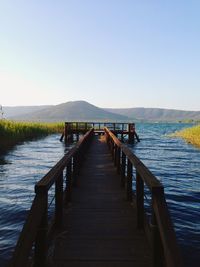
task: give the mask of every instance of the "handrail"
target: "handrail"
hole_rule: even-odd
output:
[[[48,190],[52,185],[55,182],[56,178],[60,173],[67,165],[72,157],[76,154],[83,144],[86,139],[91,136],[91,132],[92,134],[94,130],[93,128],[90,130],[81,138],[80,139],[74,147],[64,156],[63,157],[48,173],[35,185],[35,192],[36,192],[42,188],[43,188],[46,190]]]
[[[83,156],[83,154],[87,148],[91,140],[94,133],[94,128],[87,132],[71,150],[35,185],[35,196],[30,210],[18,240],[11,260],[9,266],[12,267],[23,267],[27,266],[33,245],[35,242],[34,257],[33,259],[34,267],[41,267],[45,266],[47,254],[47,244],[48,222],[48,191],[54,183],[55,185],[55,213],[53,226],[56,229],[60,228],[62,224],[63,208],[63,198],[67,203],[71,197],[72,185],[75,181],[76,175],[80,167]],[[66,170],[67,185],[63,192],[63,172],[65,168]]]
[[[146,184],[150,191],[152,196],[152,219],[150,227],[151,229],[151,237],[153,257],[153,265],[157,267],[165,266],[170,267],[182,267],[182,260],[177,242],[173,225],[171,221],[170,216],[165,198],[163,185],[160,182],[130,149],[119,141],[119,140],[108,128],[104,128],[107,142],[110,149],[116,166],[119,173],[121,173],[121,185],[126,187],[127,200],[132,200],[132,168],[134,167],[136,171],[136,197],[137,219],[137,226],[146,230],[145,227],[146,220],[145,222],[146,215],[144,207],[144,185]]]
[[[107,128],[104,128],[106,133],[110,135],[116,145],[122,149],[122,150],[129,159],[132,164],[134,165],[138,172],[142,177],[149,188],[150,189],[153,187],[158,186],[158,187],[162,186],[160,182],[151,172],[140,160],[137,156],[133,154],[133,153],[128,147],[121,143],[119,139]]]

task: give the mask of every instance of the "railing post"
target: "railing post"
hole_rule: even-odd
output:
[[[47,237],[48,219],[48,192],[49,191],[45,190],[37,193],[35,194],[40,194],[40,197],[43,198],[44,204],[45,202],[45,207],[44,214],[41,220],[40,226],[39,226],[35,241],[34,260],[34,267],[43,267],[46,265],[47,251]]]
[[[127,176],[126,187],[126,191],[127,199],[128,201],[132,201],[132,164],[128,158],[127,172]]]
[[[129,143],[134,143],[135,128],[135,124],[133,123],[129,123],[131,124],[128,124],[129,140]]]
[[[65,123],[64,130],[64,140],[66,144],[68,140],[68,133],[69,125],[66,121]]]
[[[125,185],[125,174],[126,160],[126,156],[122,150],[122,154],[121,169],[121,186],[124,187]]]
[[[144,182],[137,171],[136,172],[136,198],[137,216],[137,225],[138,229],[142,229],[144,226]]]
[[[151,220],[152,238],[152,253],[153,267],[163,267],[164,265],[164,254],[161,240],[159,231],[155,214],[153,207],[153,204],[155,200],[155,198],[158,198],[163,197],[164,192],[163,187],[158,187],[154,188],[153,186],[152,191],[152,215]]]
[[[56,178],[55,187],[55,226],[57,229],[62,227],[63,215],[63,172],[61,172],[61,173],[57,179]]]

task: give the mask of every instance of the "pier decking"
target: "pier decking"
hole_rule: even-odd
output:
[[[99,267],[130,266],[141,267],[145,266],[162,267],[182,267],[182,262],[178,245],[165,198],[163,186],[149,170],[133,153],[130,149],[119,140],[111,130],[104,128],[104,135],[95,135],[95,129],[91,128],[74,146],[35,186],[35,197],[19,238],[9,266],[14,267],[63,267],[90,266]],[[147,213],[145,205],[145,187],[148,188],[151,208]],[[48,213],[52,203],[52,190],[50,190],[54,184],[55,205],[51,209],[52,216]]]
[[[120,175],[116,173],[116,169],[113,165],[111,156],[108,150],[104,137],[95,136],[90,147],[77,181],[77,185],[73,190],[71,206],[65,209],[63,221],[63,229],[56,239],[52,266],[64,267],[85,266],[109,267],[120,266],[151,266],[151,255],[144,232],[137,230],[136,208],[133,203],[126,200],[125,190],[120,187]]]

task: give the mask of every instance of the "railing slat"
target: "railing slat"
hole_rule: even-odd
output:
[[[144,218],[146,218],[146,215],[144,207],[144,184],[149,188],[152,194],[152,224],[151,226],[153,238],[153,254],[154,267],[158,266],[160,267],[164,265],[168,267],[180,267],[183,265],[173,226],[170,217],[167,205],[164,194],[164,190],[163,186],[160,182],[151,172],[133,153],[128,147],[122,144],[119,140],[108,128],[104,128],[105,133],[107,142],[111,145],[111,152],[114,157],[114,162],[116,162],[116,154],[113,150],[113,147],[115,147],[115,151],[120,148],[122,152],[122,160],[121,175],[123,176],[125,172],[124,167],[124,157],[128,158],[126,189],[127,199],[130,200],[132,199],[132,167],[134,166],[136,170],[136,195],[137,217],[137,222],[138,228],[144,228]],[[123,185],[123,177],[120,183]],[[163,262],[163,257],[165,262]]]
[[[34,262],[34,267],[41,267],[45,266],[46,259],[47,253],[47,241],[48,219],[48,191],[55,182],[55,224],[56,228],[61,227],[62,222],[63,204],[63,171],[67,166],[67,174],[69,181],[69,191],[71,196],[72,172],[72,158],[77,154],[79,162],[75,168],[80,168],[80,162],[83,157],[83,153],[81,153],[81,150],[85,151],[86,147],[94,133],[94,129],[89,130],[71,150],[35,185],[35,191],[36,195],[34,199],[30,210],[19,238],[9,266],[12,267],[16,267],[27,266],[29,259],[30,253],[35,241]]]

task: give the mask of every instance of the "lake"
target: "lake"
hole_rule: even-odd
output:
[[[136,128],[137,132],[140,136],[141,142],[131,147],[134,152],[156,176],[163,184],[165,188],[166,198],[175,227],[178,240],[184,258],[185,266],[190,266],[194,267],[199,266],[200,258],[200,158],[200,149],[194,147],[181,139],[168,137],[168,134],[185,127],[190,126],[190,124],[176,124],[164,123],[160,124],[142,123],[137,123]],[[22,227],[34,195],[34,185],[63,155],[66,149],[63,143],[59,142],[59,135],[52,135],[39,140],[27,142],[17,146],[0,158],[0,227],[0,267],[5,266],[12,253],[13,249]]]

